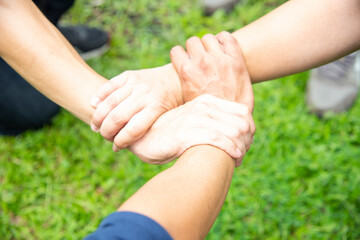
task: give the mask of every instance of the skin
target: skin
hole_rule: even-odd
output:
[[[57,30],[42,15],[31,1],[21,0],[0,0],[0,32],[5,33],[0,39],[0,55],[26,79],[37,88],[59,104],[65,107],[84,121],[89,123],[94,109],[89,106],[90,98],[106,80],[97,74],[87,66]],[[158,221],[175,239],[201,239],[205,237],[216,218],[222,206],[231,182],[235,162],[227,153],[213,146],[197,146],[188,149],[172,167],[157,175],[121,206],[119,210],[135,211]],[[172,113],[193,117],[194,122],[206,121],[205,117],[200,118],[195,114],[199,112],[199,103],[207,107],[203,114],[211,115],[220,127],[215,127],[226,136],[226,131],[236,135],[234,141],[243,146],[238,156],[242,158],[246,150],[246,140],[252,137],[250,130],[250,117],[251,113],[247,105],[228,101],[205,95],[197,98],[159,118],[158,128],[151,128],[149,132],[155,135],[159,135],[159,131],[170,124],[166,119]],[[228,119],[233,119],[237,123],[241,123],[239,128],[234,127],[223,131],[229,123]],[[148,141],[143,140],[143,145],[139,144],[140,151],[144,150],[143,146],[151,144],[153,138],[149,136]],[[176,125],[180,132],[189,130]],[[173,136],[167,132],[162,136]],[[201,128],[193,126],[194,131]],[[190,126],[184,122],[182,126]],[[203,133],[209,130],[204,128]]]
[[[347,54],[359,48],[359,2],[355,0],[319,0],[315,2],[308,0],[294,0],[285,4],[276,11],[243,29],[237,31],[234,35],[242,48],[252,81],[257,82],[301,71],[327,62]],[[39,12],[33,10],[32,3],[18,0],[9,1],[1,0],[0,5],[0,26],[1,32],[6,33],[0,40],[0,55],[35,86],[42,91],[85,121],[89,123],[93,110],[88,105],[91,96],[105,80],[88,68],[60,35],[55,28],[51,27]],[[220,208],[225,197],[229,182],[228,178],[232,173],[232,166],[223,163],[229,158],[226,154],[215,148],[207,149],[191,148],[187,153],[191,154],[191,160],[189,165],[184,164],[183,174],[195,169],[190,177],[197,177],[201,183],[205,182],[204,188],[210,185],[206,201],[214,200],[210,205],[203,204],[201,196],[196,196],[198,200],[188,200],[193,203],[200,219],[195,219],[196,225],[193,231],[185,228],[195,226],[188,220],[184,218],[185,230],[194,235],[190,236],[184,236],[178,225],[174,224],[165,227],[174,237],[185,238],[189,237],[200,238],[205,236]],[[173,202],[169,202],[169,196],[156,196],[160,202],[146,204],[146,194],[166,187],[170,191],[173,185],[161,186],[156,180],[164,184],[172,178],[173,174],[164,174],[164,177],[157,178],[149,184],[134,198],[121,208],[128,211],[139,207],[141,212],[166,225],[159,207],[175,213]],[[157,72],[159,79],[169,76],[168,80],[179,86],[179,80],[176,76],[175,68],[168,66]],[[182,193],[179,188],[186,190],[189,185],[182,175],[172,183],[183,183],[177,187],[173,187],[175,196]],[[191,164],[205,158],[207,163],[215,162],[209,171],[203,171],[202,167],[195,167]],[[96,105],[107,97],[110,92],[96,94],[99,100],[92,103]],[[211,177],[220,181],[206,185]],[[188,201],[180,202],[178,208],[185,205],[189,206]],[[80,89],[76,96],[72,93],[71,89]],[[68,71],[59,70],[57,66],[64,66]],[[133,72],[134,78],[138,78],[140,74]],[[179,166],[183,162],[181,157],[179,162],[174,166]],[[137,206],[136,201],[140,201],[142,206]],[[292,20],[293,16],[300,16],[296,20]],[[23,27],[33,25],[34,29]],[[201,179],[203,174],[209,178]],[[11,9],[17,9],[16,15]],[[58,87],[58,82],[62,82],[62,86]],[[220,161],[222,164],[216,165],[216,161]],[[31,21],[21,21],[26,18]],[[195,187],[195,193],[200,192]],[[188,196],[194,196],[192,191]],[[25,44],[23,39],[29,40]],[[48,63],[54,63],[51,67]]]
[[[194,37],[187,41],[187,52],[180,46],[174,47],[170,54],[172,62],[181,79],[183,92],[189,93],[184,98],[185,102],[191,100],[205,93],[236,102],[243,103],[250,107],[250,111],[253,112],[254,100],[250,77],[245,65],[243,64],[244,60],[242,52],[235,38],[229,32],[222,32],[216,36],[208,34],[201,39]]]
[[[177,161],[175,165],[159,174],[149,181],[137,192],[119,208],[119,211],[134,211],[150,217],[162,225],[170,234],[175,239],[204,239],[214,222],[221,209],[229,188],[234,170],[234,161],[221,150],[207,146],[199,146],[187,150]]]
[[[86,123],[90,123],[94,110],[89,103],[91,98],[107,80],[100,76],[87,65],[67,41],[59,32],[42,14],[30,0],[16,0],[10,1],[0,0],[0,32],[6,33],[0,39],[0,55],[6,61],[32,85],[52,100],[72,113]],[[172,64],[158,68],[133,72],[125,72],[119,80],[126,81],[127,89],[132,92],[124,108],[131,109],[135,106],[142,106],[142,111],[126,126],[130,135],[135,131],[144,131],[138,125],[150,125],[144,130],[148,131],[152,124],[161,114],[178,105],[182,102],[182,93],[179,80],[176,85],[167,80],[177,76],[176,71],[167,71],[173,68]],[[167,149],[164,153],[162,145],[154,145],[152,138],[147,137],[133,145],[130,149],[144,161],[155,164],[165,163],[176,158],[189,147],[201,144],[210,144],[223,149],[237,159],[241,158],[245,152],[237,149],[243,149],[242,144],[238,143],[237,138],[246,132],[241,123],[233,126],[236,134],[223,127],[225,117],[217,113],[216,120],[206,119],[207,123],[201,132],[203,136],[195,141],[188,136],[165,134],[162,126],[172,125],[163,119],[171,121],[172,117],[165,117],[149,132],[152,136],[161,131],[162,142],[171,143],[173,147]],[[194,111],[187,106],[176,110],[176,114],[186,117]],[[172,132],[193,128],[194,126],[182,122],[177,126],[173,126]],[[159,79],[164,79],[158,85],[157,89],[166,94],[159,94],[148,90],[154,88],[154,83]],[[116,123],[121,123],[123,120],[114,113]],[[175,95],[167,94],[166,89],[171,89],[177,93]],[[148,114],[156,114],[156,119],[148,119]],[[207,113],[200,111],[197,116],[203,118]],[[163,75],[164,72],[170,72],[169,75]],[[166,101],[160,100],[166,95]],[[144,77],[149,81],[144,83]],[[230,115],[237,115],[237,113],[231,113]],[[111,100],[105,102],[111,104]],[[135,122],[132,128],[131,122]],[[121,139],[126,137],[119,135]]]
[[[357,0],[293,0],[287,2],[265,16],[233,33],[242,49],[248,70],[251,78],[254,83],[273,79],[304,71],[319,66],[337,59],[357,50],[360,48],[360,2]]]
[[[240,166],[242,160],[245,154],[249,149],[253,141],[253,135],[255,131],[255,125],[253,121],[252,115],[247,105],[222,100],[210,95],[201,95],[195,99],[177,108],[164,113],[154,124],[144,136],[129,147],[132,152],[136,152],[143,161],[153,164],[164,164],[177,158],[187,149],[193,146],[204,144],[208,144],[223,149],[232,157],[236,160],[236,166]]]
[[[48,97],[74,114],[83,121],[89,123],[94,110],[89,103],[91,97],[107,80],[99,75],[86,64],[62,35],[42,14],[31,1],[25,0],[12,0],[12,1],[0,0],[0,30],[1,34],[0,43],[0,56],[31,84]]]
[[[233,34],[242,50],[250,77],[253,83],[269,80],[310,69],[329,62],[355,51],[360,48],[360,2],[356,0],[316,0],[293,0],[287,2],[265,16],[233,33]],[[115,129],[107,138],[114,139],[114,148],[118,150],[130,145],[146,133],[144,132],[136,132],[133,137],[115,137],[118,135],[123,136],[122,131],[126,131],[127,125],[118,125],[110,121],[103,120],[112,114],[114,107],[104,104],[95,112],[92,123],[96,129]],[[114,79],[100,89],[95,96],[98,102],[111,101],[114,106],[118,106],[122,101],[118,100],[115,93],[118,89],[115,84],[108,86],[112,81],[118,81]],[[183,98],[186,102],[203,91],[201,82],[194,80],[193,82],[183,81]],[[176,69],[166,66],[162,73],[168,81],[178,86],[179,76],[173,73]],[[234,85],[228,82],[218,84],[218,88],[211,86],[213,90],[209,94],[223,98],[233,95],[234,91],[224,93],[217,90],[226,88],[227,84]],[[197,49],[188,48],[195,42],[204,44],[206,49],[207,34],[201,39],[194,37],[187,40],[186,45],[189,54]],[[145,111],[142,106],[134,105],[129,107],[139,111]],[[177,46],[171,52],[177,51],[181,47]],[[144,70],[138,70],[130,74],[140,73]],[[132,124],[132,128],[138,128],[138,124]],[[179,75],[186,77],[182,72],[178,71]],[[158,91],[154,87],[152,91]]]
[[[149,216],[162,225],[176,239],[204,239],[209,231],[221,209],[229,188],[234,170],[234,162],[220,151],[212,149],[208,146],[200,146],[188,150],[181,156],[174,166],[153,178],[119,208],[119,211],[133,211]],[[212,80],[210,84],[226,79],[230,83],[239,83],[246,91],[238,87],[235,94],[236,100],[243,103],[228,102],[219,107],[228,112],[237,112],[237,107],[246,106],[245,111],[251,111],[253,107],[253,93],[248,73],[243,71],[243,60],[240,49],[234,37],[227,33],[223,33],[218,36],[220,42],[213,36],[207,36],[205,48],[200,48],[199,42],[194,42],[187,47],[197,50],[196,54],[192,52],[190,64],[189,57],[183,49],[173,52],[172,57],[176,59],[175,69],[186,69],[186,74],[183,76],[187,82],[197,81],[205,83],[209,76]],[[238,138],[243,144],[243,152],[251,144],[255,126],[251,126],[253,121],[249,119],[246,123],[252,133]],[[217,97],[207,95],[203,95],[194,99],[203,99],[202,105],[197,107],[195,113],[207,107],[203,104],[212,103],[208,106],[217,106],[216,102],[211,101]],[[230,125],[242,121],[229,116],[227,124]],[[205,87],[201,93],[207,94],[213,90]],[[211,109],[207,109],[208,118],[214,118],[211,114]],[[200,134],[196,134],[196,129],[191,131],[194,138]],[[236,165],[240,165],[242,157],[236,161]],[[230,58],[229,61],[218,62],[225,58]],[[175,109],[164,114],[161,118],[169,113]],[[247,114],[241,116],[246,119]],[[193,118],[191,122],[197,122]],[[233,59],[237,60],[235,65]],[[183,106],[195,101],[193,100]],[[222,115],[227,114],[223,111]]]

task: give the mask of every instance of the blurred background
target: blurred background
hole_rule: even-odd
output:
[[[349,111],[338,115],[325,114],[322,119],[309,113],[305,101],[306,80],[309,74],[305,72],[271,82],[253,85],[256,99],[254,117],[257,127],[253,146],[245,158],[242,166],[236,169],[231,187],[224,206],[207,239],[360,239],[360,108],[358,103]],[[148,180],[171,165],[154,166],[143,163],[128,151],[112,152],[111,145],[98,134],[92,132],[89,127],[63,109],[54,119],[51,125],[36,131],[28,131],[15,137],[0,137],[0,239],[80,239],[96,229],[101,220],[113,211]],[[209,16],[205,14],[200,3],[193,0],[144,0],[122,1],[116,0],[96,1],[76,0],[74,7],[60,20],[63,25],[83,24],[104,29],[112,34],[111,47],[105,55],[88,61],[89,65],[102,75],[110,79],[126,70],[154,67],[170,62],[169,51],[175,45],[184,45],[187,38],[196,35],[200,37],[206,33],[217,33],[223,30],[234,31],[264,15],[285,1],[281,0],[242,0],[229,12],[220,10]]]

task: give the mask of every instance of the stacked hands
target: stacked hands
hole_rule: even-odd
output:
[[[193,37],[186,41],[186,51],[180,46],[174,47],[171,51],[172,64],[157,68],[134,71],[127,71],[105,83],[92,99],[91,104],[95,109],[91,125],[93,130],[100,133],[106,139],[114,142],[112,150],[116,151],[127,148],[139,157],[145,162],[155,164],[164,164],[180,156],[184,151],[192,146],[206,144],[215,146],[223,150],[236,160],[236,166],[240,166],[242,159],[252,144],[255,126],[252,116],[254,104],[254,98],[250,78],[246,68],[240,47],[234,37],[229,32],[222,32],[216,36],[208,34],[201,39]]]

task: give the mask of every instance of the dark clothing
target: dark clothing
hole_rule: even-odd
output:
[[[61,17],[73,4],[75,0],[33,0],[33,1],[40,9],[47,18],[56,26],[58,22]]]
[[[28,129],[38,128],[45,124],[59,111],[59,107],[36,90],[11,68],[4,60],[0,59],[0,130],[0,134],[11,135],[16,135]]]
[[[163,227],[153,220],[143,215],[137,213],[131,212],[116,212],[111,214],[103,220],[96,231],[90,235],[84,238],[84,240],[172,240],[172,237],[168,233]]]
[[[0,134],[11,135],[16,135],[28,129],[38,128],[49,122],[52,117],[59,111],[59,107],[40,93],[30,85],[18,74],[2,59],[0,57]],[[37,5],[53,24],[56,25],[61,16],[72,6],[74,0],[33,0]]]

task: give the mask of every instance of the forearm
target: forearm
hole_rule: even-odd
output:
[[[0,55],[6,61],[33,86],[52,100],[70,111],[84,121],[89,123],[94,109],[89,104],[91,97],[96,91],[106,80],[100,76],[89,67],[86,64],[59,32],[42,14],[31,1],[25,0],[11,0],[13,1],[0,0],[0,31],[2,35],[0,39]]]
[[[288,75],[306,70],[326,63],[348,54],[360,48],[360,1],[356,0],[319,0],[315,1],[311,0],[293,0],[287,2],[265,16],[234,33],[243,51],[247,67],[253,82],[268,80]]]
[[[235,165],[234,160],[221,150],[210,146],[197,146],[186,151],[178,160],[175,165],[159,174],[148,182],[136,193],[119,208],[120,211],[131,211],[140,213],[149,217],[155,220],[159,223],[176,239],[204,239],[214,222],[220,211],[229,189]]]

